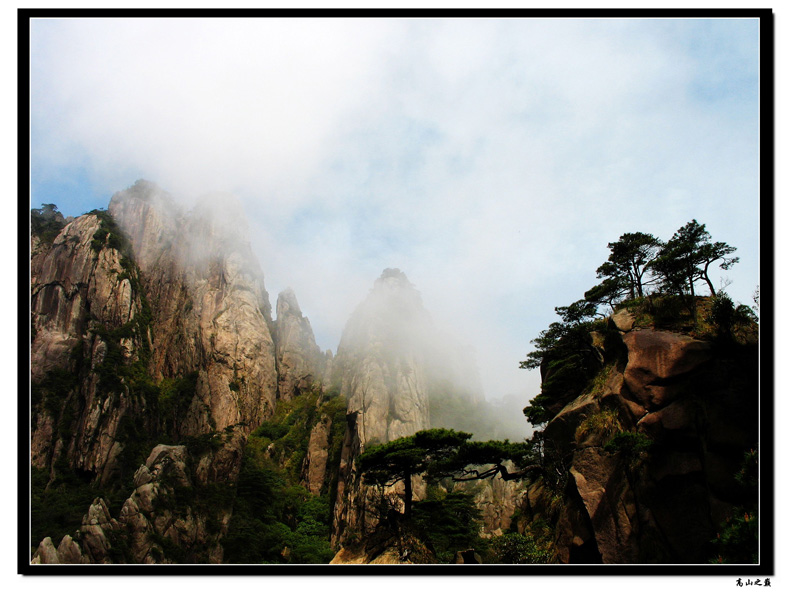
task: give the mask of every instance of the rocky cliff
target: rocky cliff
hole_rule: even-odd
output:
[[[289,400],[310,389],[314,384],[322,382],[327,359],[316,344],[309,319],[303,316],[295,294],[291,288],[279,293],[276,306],[275,339],[279,397],[284,400]]]
[[[356,416],[355,429],[362,446],[370,441],[386,442],[429,427],[430,422],[425,374],[425,336],[430,329],[430,319],[422,306],[419,294],[400,270],[385,270],[368,296],[352,315],[345,328],[334,364],[334,371],[341,383],[341,392],[348,399],[348,412]]]
[[[171,470],[158,471],[152,451],[165,444],[167,465],[177,467],[178,492],[190,487],[204,498],[208,490],[233,482],[240,468],[246,435],[273,415],[280,394],[285,401],[320,375],[324,360],[292,292],[282,296],[279,324],[273,322],[261,271],[247,241],[243,215],[234,199],[210,196],[187,212],[166,193],[150,182],[141,181],[113,196],[108,211],[95,211],[71,221],[35,214],[31,244],[31,463],[42,479],[42,497],[93,487],[114,498],[134,492],[118,517],[102,519],[110,511],[104,501],[95,501],[85,520],[106,523],[111,532],[96,548],[115,545],[110,555],[82,549],[78,558],[74,552],[79,533],[64,544],[63,551],[72,561],[118,561],[120,549],[124,560],[142,562],[173,560],[138,541],[160,537],[162,545],[181,550],[177,557],[200,557],[202,561],[218,561],[223,556],[217,542],[231,510],[227,499],[224,518],[196,502],[191,514],[177,516],[164,511],[167,488],[149,486]],[[182,444],[206,440],[234,451],[216,454],[216,462]],[[44,545],[38,557],[53,559],[51,545]],[[311,478],[315,480],[320,462],[314,459]],[[141,478],[142,464],[154,477]],[[278,328],[283,341],[275,343]]]
[[[370,510],[373,494],[363,485],[357,462],[358,456],[368,443],[383,443],[430,427],[428,395],[425,380],[424,347],[426,334],[430,329],[430,318],[422,306],[419,294],[400,270],[388,269],[376,281],[369,295],[357,308],[346,325],[332,368],[332,382],[339,385],[340,391],[348,401],[348,424],[341,457],[333,539],[336,543],[365,536],[377,523],[378,515]]]
[[[195,395],[177,429],[180,434],[194,435],[238,424],[253,428],[272,414],[277,398],[277,374],[270,306],[258,263],[251,251],[246,236],[244,217],[236,200],[228,196],[208,196],[190,212],[183,212],[168,195],[150,183],[138,182],[134,187],[113,196],[109,211],[129,238],[144,279],[143,283],[153,307],[153,354],[151,370],[155,380],[197,372]]]
[[[379,519],[374,492],[367,488],[357,466],[357,457],[371,444],[388,442],[433,427],[465,429],[481,437],[496,431],[495,421],[483,396],[474,361],[468,349],[460,346],[438,330],[423,306],[419,293],[399,269],[385,269],[366,298],[357,308],[347,323],[332,368],[332,379],[348,401],[348,424],[341,460],[335,516],[334,543],[340,546],[371,537]],[[482,529],[487,535],[500,534],[510,526],[510,521],[523,487],[517,483],[483,482],[474,487],[474,496],[482,512]],[[343,550],[338,557],[352,556],[372,561],[385,551],[374,545],[375,551],[364,552]],[[412,479],[415,500],[423,499],[426,493],[426,484],[418,475]]]
[[[106,483],[119,471],[118,462],[130,427],[143,423],[154,430],[146,412],[152,404],[138,376],[146,364],[151,348],[150,313],[138,272],[116,227],[104,212],[82,216],[64,227],[48,249],[38,249],[31,263],[31,360],[32,406],[31,459],[34,468],[52,468],[59,459],[87,477]]]
[[[239,429],[211,439],[204,439],[202,447],[193,442],[188,446],[157,445],[134,475],[132,494],[125,500],[117,518],[113,517],[105,501],[97,497],[88,509],[81,526],[73,536],[65,535],[56,548],[51,538],[46,536],[32,557],[32,563],[218,563],[223,560],[222,536],[227,533],[233,499],[233,489],[238,479],[244,436]]]
[[[706,563],[716,555],[712,542],[734,509],[748,501],[751,493],[737,478],[746,454],[757,446],[757,337],[749,337],[740,343],[693,336],[675,329],[663,330],[646,318],[643,310],[622,310],[608,320],[608,327],[592,336],[591,342],[598,353],[602,367],[579,396],[565,405],[546,425],[541,437],[547,473],[531,484],[522,512],[532,520],[548,520],[555,525],[557,560],[568,563]]]
[[[229,196],[209,196],[189,211],[152,183],[141,181],[113,196],[108,209],[65,220],[51,204],[33,213],[31,243],[31,445],[34,563],[310,562],[432,563],[456,550],[464,562],[480,556],[468,548],[433,550],[419,538],[422,526],[395,538],[379,527],[386,520],[398,526],[402,483],[386,493],[392,514],[382,513],[383,496],[366,485],[357,460],[364,449],[433,427],[472,431],[478,440],[500,439],[498,420],[484,400],[470,351],[436,330],[414,287],[398,269],[386,269],[346,324],[336,357],[321,352],[292,289],[278,295],[274,320],[260,267],[250,248],[241,207]],[[570,359],[580,364],[564,375],[560,358],[542,360],[543,383],[554,385],[531,411],[546,422],[532,442],[538,465],[508,482],[498,477],[477,483],[428,485],[417,473],[412,477],[413,501],[439,512],[447,499],[469,515],[465,525],[476,524],[466,498],[479,512],[483,528],[473,534],[491,538],[491,549],[511,536],[535,533],[550,540],[554,560],[566,563],[706,562],[712,556],[718,528],[753,495],[739,476],[745,455],[757,447],[757,339],[754,324],[736,336],[667,314],[657,322],[658,299],[622,310],[590,331],[576,332]],[[545,561],[547,547],[535,556]]]

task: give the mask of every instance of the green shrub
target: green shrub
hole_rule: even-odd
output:
[[[577,444],[581,444],[589,434],[599,434],[603,440],[607,440],[614,437],[616,433],[622,429],[622,427],[617,410],[609,409],[604,409],[588,417],[580,423],[575,432],[575,440]]]
[[[126,413],[121,417],[115,440],[123,446],[118,457],[118,468],[121,480],[130,480],[140,465],[144,464],[155,442],[151,438],[150,434],[146,427],[144,418]]]
[[[289,426],[279,423],[270,421],[266,421],[253,431],[254,436],[262,438],[267,438],[271,440],[277,440],[285,436],[289,430]]]
[[[758,481],[759,469],[757,449],[746,452],[741,467],[734,479],[746,489],[746,503],[733,509],[729,516],[720,527],[717,537],[713,541],[715,557],[710,562],[715,563],[759,563]]]
[[[756,510],[750,511],[742,507],[736,507],[729,518],[725,522],[721,531],[712,542],[716,550],[716,555],[712,563],[733,563],[754,564],[759,563],[759,524]]]
[[[55,204],[42,204],[42,209],[31,209],[31,233],[39,238],[44,244],[52,244],[54,240],[58,235],[65,225],[65,221],[59,212]]]
[[[460,491],[447,493],[440,489],[431,487],[425,500],[414,503],[412,511],[412,522],[418,538],[433,548],[437,558],[441,563],[449,563],[453,561],[456,551],[472,548],[480,548],[485,544],[480,536],[481,514],[474,502],[474,495]]]
[[[641,432],[635,432],[625,431],[618,433],[608,442],[604,445],[604,450],[611,453],[619,453],[632,465],[640,460],[651,448],[653,443],[651,439]]]
[[[196,371],[183,376],[174,378],[166,378],[162,380],[157,389],[157,404],[160,420],[166,434],[173,438],[177,437],[179,425],[189,408],[196,393],[198,376]]]
[[[687,304],[682,296],[666,294],[661,296],[655,297],[650,300],[650,310],[653,316],[653,320],[656,327],[671,329],[681,329],[689,326],[693,326],[693,317],[688,310]]]
[[[220,434],[215,432],[199,434],[198,436],[187,436],[181,439],[181,444],[185,445],[190,455],[196,458],[207,452],[217,451],[223,447],[223,440]]]
[[[490,541],[491,549],[487,558],[493,563],[510,564],[546,564],[552,561],[553,553],[550,541],[542,537],[537,537],[528,532],[524,534],[514,533],[507,533],[499,537],[495,537]]]
[[[74,372],[67,369],[54,368],[48,372],[40,382],[31,384],[31,390],[32,404],[34,408],[43,403],[43,407],[50,416],[54,418],[59,417],[64,404],[69,395],[76,387],[78,383],[78,377]]]
[[[160,534],[152,530],[148,535],[151,541],[161,549],[161,556],[158,560],[167,559],[174,563],[185,563],[187,559],[184,549],[167,537]]]

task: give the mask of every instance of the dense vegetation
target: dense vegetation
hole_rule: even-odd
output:
[[[41,208],[31,210],[31,233],[36,236],[45,244],[51,244],[65,225],[65,220],[55,204],[42,204]]]
[[[265,422],[250,434],[245,450],[229,530],[223,541],[226,560],[235,563],[328,563],[334,555],[329,543],[332,518],[333,493],[336,489],[337,473],[333,472],[326,476],[319,495],[313,495],[300,483],[311,430],[323,416],[331,420],[329,454],[330,472],[337,469],[345,427],[345,399],[338,397],[321,400],[319,391],[315,390],[279,404],[273,418]]]
[[[548,536],[536,537],[530,530],[524,533],[510,532],[505,537],[481,538],[480,510],[475,505],[474,496],[466,491],[453,489],[453,483],[484,480],[498,475],[505,480],[522,479],[532,471],[541,470],[535,463],[536,456],[531,443],[512,443],[508,441],[472,441],[472,434],[439,428],[423,431],[382,444],[369,446],[358,459],[366,482],[378,489],[379,535],[386,534],[401,541],[408,540],[411,548],[426,548],[436,562],[447,563],[454,561],[456,552],[472,549],[479,551],[486,562],[501,563],[528,563],[549,562],[551,551]],[[428,483],[427,497],[419,501],[413,500],[412,480],[419,476]],[[386,492],[397,483],[403,483],[402,496]]]

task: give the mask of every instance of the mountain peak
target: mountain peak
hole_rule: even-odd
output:
[[[413,288],[414,286],[408,279],[404,272],[397,268],[386,268],[375,282],[374,287],[384,286]]]
[[[298,317],[303,316],[294,291],[291,287],[288,287],[279,293],[276,306],[277,316],[278,320],[283,315],[290,313]]]

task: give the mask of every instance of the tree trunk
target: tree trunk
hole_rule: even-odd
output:
[[[411,515],[412,499],[412,484],[411,480],[412,478],[411,474],[406,474],[404,480],[405,491],[404,494],[404,517],[408,519]]]
[[[710,262],[708,262],[705,266],[703,272],[703,276],[705,281],[706,281],[711,292],[711,296],[715,296],[716,292],[714,287],[711,281],[708,276],[708,269]]]
[[[695,297],[695,293],[694,284],[695,280],[694,273],[694,269],[692,268],[687,270],[687,276],[689,283],[690,294],[693,300]]]
[[[637,295],[640,299],[643,297],[642,282],[642,275],[639,271],[638,265],[634,261],[632,264],[633,265],[634,283],[637,291]]]
[[[696,318],[696,299],[694,287],[694,279],[693,274],[689,275],[690,299],[690,305],[689,310],[693,317]]]

